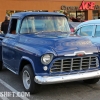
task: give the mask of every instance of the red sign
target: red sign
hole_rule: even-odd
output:
[[[81,10],[94,10],[95,8],[95,2],[84,2],[84,0],[83,0],[79,8]]]

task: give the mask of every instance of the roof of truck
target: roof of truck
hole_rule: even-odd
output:
[[[15,13],[11,16],[14,17],[23,17],[31,15],[59,15],[66,16],[64,14],[55,12],[18,12],[20,13]]]

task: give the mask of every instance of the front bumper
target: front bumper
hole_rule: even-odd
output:
[[[96,71],[90,72],[80,73],[68,75],[56,76],[35,76],[35,79],[34,79],[36,83],[41,84],[52,84],[59,83],[68,82],[82,80],[94,78],[100,78],[100,70],[98,70]]]

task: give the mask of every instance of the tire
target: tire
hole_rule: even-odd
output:
[[[34,94],[38,92],[40,88],[40,85],[36,83],[35,84],[34,78],[35,76],[30,64],[26,65],[25,65],[22,71],[22,79],[24,88],[26,92],[31,92],[29,93]]]
[[[3,67],[2,61],[0,61],[0,71],[2,71]]]
[[[92,79],[84,80],[85,83],[90,84],[96,84],[99,80],[100,78],[96,78]]]

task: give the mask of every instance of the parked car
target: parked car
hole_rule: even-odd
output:
[[[76,29],[75,34],[80,36],[89,38],[93,43],[98,44],[100,43],[100,19],[96,19],[98,20],[90,20],[82,23],[77,26]]]
[[[71,32],[75,32],[76,27],[82,22],[69,22],[68,21]]]
[[[94,45],[92,44],[90,40],[86,38],[74,37],[67,37],[70,32],[69,24],[68,23],[65,15],[59,13],[45,12],[20,12],[22,13],[17,13],[13,14],[10,20],[10,21],[7,34],[4,36],[0,36],[0,66],[0,70],[2,70],[2,64],[8,69],[19,76],[21,74],[23,85],[26,91],[31,93],[35,93],[39,91],[41,85],[58,83],[75,81],[82,80],[87,83],[93,84],[98,82],[100,78],[100,71],[99,56],[98,52],[99,52],[98,48]]]

